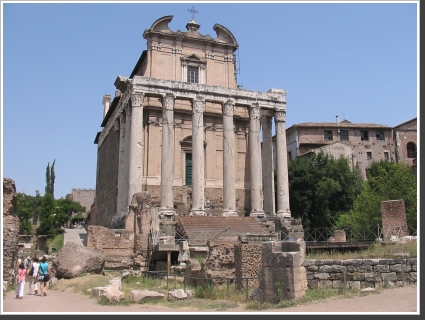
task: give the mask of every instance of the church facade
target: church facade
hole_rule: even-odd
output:
[[[95,140],[98,149],[97,162],[95,207],[90,216],[90,224],[112,228],[121,228],[129,212],[133,195],[142,192],[148,192],[158,205],[159,216],[164,219],[173,219],[175,215],[184,216],[229,216],[271,218],[277,217],[290,218],[285,124],[286,112],[286,91],[273,88],[266,92],[251,91],[238,87],[236,79],[235,54],[238,44],[233,34],[225,27],[219,24],[212,26],[217,36],[202,35],[199,31],[200,26],[193,18],[186,26],[186,31],[171,31],[168,25],[174,16],[165,16],[157,20],[142,34],[148,43],[129,77],[117,76],[115,83],[116,91],[113,99],[109,94],[103,97],[104,112],[101,131],[97,133]],[[274,151],[272,141],[272,124],[273,120],[276,130]],[[276,156],[276,166],[273,165],[273,152]]]

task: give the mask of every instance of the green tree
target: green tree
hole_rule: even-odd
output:
[[[86,208],[87,207],[83,206],[78,202],[71,200],[68,195],[64,198],[61,198],[57,200],[57,205],[62,207],[65,212],[69,217],[70,215],[71,217],[72,213],[85,212]]]
[[[38,223],[39,211],[39,207],[40,207],[42,202],[42,198],[40,195],[39,190],[36,190],[36,196],[34,197],[33,208],[34,206],[33,215],[33,223],[34,225]]]
[[[53,234],[56,235],[61,233],[62,232],[61,228],[69,219],[69,217],[63,209],[62,207],[58,206],[56,206],[56,207],[53,214],[52,223]]]
[[[20,227],[19,234],[23,235],[27,235],[31,234],[32,230],[32,225],[31,220],[33,216],[34,208],[34,204],[35,198],[31,196],[27,195],[23,193],[17,193],[17,202],[16,213],[19,219],[20,223]]]
[[[39,227],[37,231],[37,235],[46,235],[50,238],[54,237],[55,233],[54,232],[54,228],[52,228],[55,209],[55,201],[51,193],[47,193],[43,196],[41,205],[39,209]]]
[[[292,216],[301,219],[303,225],[307,228],[314,228],[333,227],[338,219],[340,215],[350,210],[357,195],[360,193],[363,182],[358,168],[350,169],[349,159],[342,157],[336,159],[332,156],[321,151],[317,154],[313,154],[310,158],[298,158],[288,163],[288,173],[290,196],[290,207]]]
[[[52,164],[52,166],[51,167],[49,162],[46,168],[46,182],[45,193],[49,193],[53,195],[54,197],[54,191],[55,173],[54,171],[55,159]]]
[[[368,178],[362,191],[355,200],[352,210],[340,216],[338,225],[342,227],[348,227],[357,229],[362,228],[367,228],[371,229],[382,224],[382,220],[380,208],[381,201],[396,200],[404,200],[408,226],[417,231],[417,179],[412,169],[404,163],[399,163],[383,161],[373,162],[371,167],[367,175]]]
[[[50,184],[51,186],[50,187],[51,193],[54,197],[54,192],[55,176],[54,166],[55,164],[55,160],[54,160],[50,169]]]

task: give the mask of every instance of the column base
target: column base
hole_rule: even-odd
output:
[[[189,215],[192,216],[206,216],[206,214],[205,210],[199,209],[194,209],[190,211]]]
[[[163,209],[159,209],[159,215],[161,218],[162,219],[168,220],[172,220],[176,214],[176,212],[175,211],[170,209],[165,208]]]
[[[278,211],[276,214],[277,217],[282,218],[291,218],[291,213],[289,212],[282,211]]]
[[[250,217],[260,218],[264,218],[266,216],[265,212],[261,211],[253,211],[250,213]]]
[[[237,212],[233,210],[226,209],[225,208],[222,212],[221,216],[225,217],[230,216],[239,216]]]

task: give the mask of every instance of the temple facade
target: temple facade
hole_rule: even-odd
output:
[[[200,25],[193,19],[187,23],[185,32],[169,30],[168,25],[174,16],[166,16],[157,20],[142,34],[147,44],[129,77],[118,76],[115,81],[116,90],[113,99],[109,94],[103,97],[103,120],[94,142],[98,145],[95,206],[90,217],[90,224],[112,228],[121,228],[129,212],[133,195],[142,192],[149,193],[162,219],[172,219],[176,216],[229,216],[271,218],[290,218],[285,120],[286,116],[286,90],[272,88],[266,92],[246,90],[237,86],[235,59],[238,44],[233,34],[223,26],[215,23],[216,38],[199,33]],[[274,141],[272,143],[272,127],[273,121],[276,129]],[[273,153],[277,157],[274,166]]]

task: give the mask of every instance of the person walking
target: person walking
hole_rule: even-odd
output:
[[[35,256],[32,261],[30,271],[31,269],[33,273],[31,274],[29,274],[29,295],[35,294],[36,296],[38,293],[39,288],[38,281],[38,276],[39,265],[40,265],[38,261],[39,261],[38,257]]]
[[[27,271],[23,262],[21,262],[18,268],[17,277],[17,286],[15,291],[16,295],[17,300],[18,298],[22,300],[24,295],[25,278],[26,278]]]
[[[40,297],[47,296],[46,289],[48,283],[50,279],[51,268],[50,267],[48,262],[47,261],[47,256],[43,255],[41,262],[39,266],[38,275],[38,280],[40,288]]]

